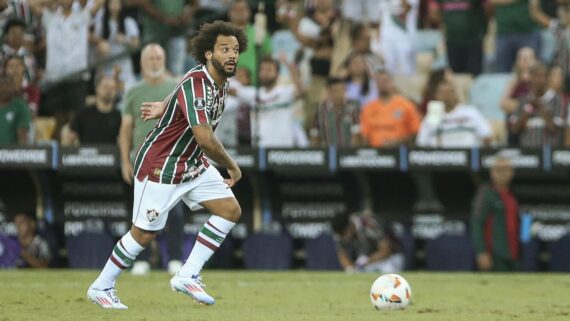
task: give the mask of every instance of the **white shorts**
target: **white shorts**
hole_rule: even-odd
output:
[[[142,182],[135,179],[134,188],[133,224],[140,229],[151,231],[157,231],[163,229],[166,223],[169,211],[182,199],[191,210],[196,210],[203,207],[199,204],[205,201],[230,197],[234,197],[232,190],[223,182],[223,178],[214,166],[210,166],[199,176],[191,181],[178,184],[163,184],[150,181],[146,177]]]

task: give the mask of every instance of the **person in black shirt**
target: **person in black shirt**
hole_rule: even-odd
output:
[[[106,76],[100,79],[96,87],[96,97],[95,106],[90,107],[80,110],[68,126],[65,126],[62,132],[62,146],[77,146],[81,144],[116,144],[118,137],[121,121],[121,114],[116,108],[116,85],[116,81],[111,77]]]

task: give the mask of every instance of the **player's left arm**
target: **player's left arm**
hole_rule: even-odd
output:
[[[143,102],[141,106],[141,118],[145,121],[161,118],[164,113],[168,100],[171,98],[172,94],[168,95],[163,102]]]

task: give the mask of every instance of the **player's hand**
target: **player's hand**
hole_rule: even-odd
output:
[[[230,177],[229,179],[224,179],[224,184],[225,182],[228,186],[228,188],[232,188],[241,178],[242,177],[241,170],[237,166],[234,168],[228,169],[228,173]]]
[[[492,257],[487,253],[482,253],[477,256],[477,265],[480,271],[488,271],[492,269]]]
[[[132,185],[132,183],[134,175],[134,171],[132,166],[130,162],[126,161],[128,162],[123,162],[121,167],[122,177],[126,184],[127,183],[128,185]]]
[[[161,117],[163,113],[164,109],[164,107],[163,102],[144,102],[141,106],[141,118],[145,121],[147,121],[153,119],[157,119]]]

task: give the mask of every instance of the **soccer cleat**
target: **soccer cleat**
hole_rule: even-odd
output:
[[[100,306],[106,309],[128,309],[128,307],[120,302],[120,300],[118,297],[114,288],[110,288],[102,290],[98,290],[90,287],[87,292],[87,296],[89,300],[95,304]]]
[[[191,297],[196,301],[203,304],[209,305],[213,305],[215,302],[214,298],[213,298],[204,291],[205,285],[201,281],[200,275],[195,275],[191,277],[181,277],[178,273],[175,276],[171,278],[170,283],[172,290],[183,293]]]

